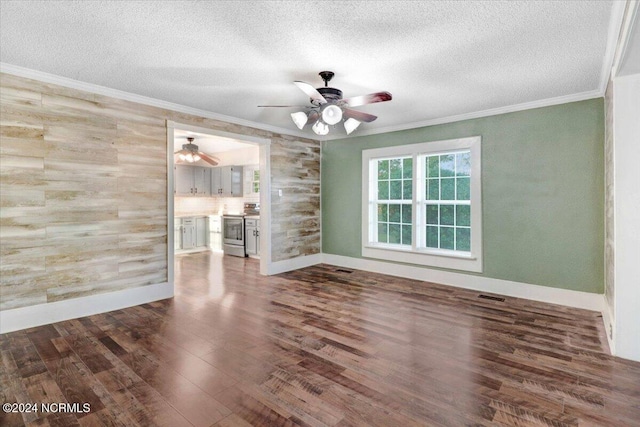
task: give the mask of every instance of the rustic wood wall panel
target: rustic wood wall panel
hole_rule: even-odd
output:
[[[613,90],[613,82],[609,81],[605,94],[605,160],[604,164],[605,168],[605,289],[604,291],[606,303],[610,314],[615,316],[615,309],[614,305],[615,293],[615,222],[614,211],[615,207],[614,184],[614,138],[613,131],[614,123],[613,100],[614,95]]]
[[[0,211],[0,310],[22,307],[163,282],[167,281],[167,223],[166,120],[235,133],[271,139],[272,188],[284,190],[282,199],[275,196],[272,209],[273,260],[277,261],[320,252],[320,142],[286,136],[233,124],[157,108],[6,74],[0,74]]]
[[[272,139],[271,149],[272,187],[273,192],[272,199],[272,261],[280,261],[300,256],[320,253],[320,148],[317,142],[300,140],[289,137],[281,136]],[[277,195],[278,190],[282,190],[282,196]]]

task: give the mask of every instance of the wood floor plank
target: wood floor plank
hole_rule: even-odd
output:
[[[326,265],[319,265],[274,276],[259,276],[259,261],[205,253],[177,257],[175,298],[22,331],[0,335],[0,397],[6,401],[89,402],[90,413],[0,414],[0,424],[10,426],[34,425],[95,426],[333,426],[640,426],[640,364],[609,356],[600,313],[508,297],[503,302],[478,298],[479,292]]]

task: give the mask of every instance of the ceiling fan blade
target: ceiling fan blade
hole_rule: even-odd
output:
[[[288,107],[295,108],[308,108],[308,106],[292,105],[258,105],[258,107],[271,107],[284,108]]]
[[[392,96],[389,92],[383,91],[381,92],[373,93],[366,95],[358,96],[342,100],[346,105],[350,107],[355,107],[367,104],[382,102],[388,101],[392,99]]]
[[[346,108],[343,110],[343,114],[345,118],[352,118],[362,122],[371,122],[377,119],[377,116],[359,111]]]
[[[208,155],[202,152],[198,152],[198,154],[201,158],[204,161],[212,165],[212,166],[216,166],[219,164],[219,160],[216,158]]]
[[[327,103],[327,101],[314,87],[309,84],[305,82],[299,81],[294,81],[294,84],[299,88],[313,100],[323,104]]]

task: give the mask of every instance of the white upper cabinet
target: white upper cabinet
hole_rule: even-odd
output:
[[[197,166],[183,165],[174,165],[175,175],[175,188],[174,193],[178,196],[207,196],[211,195],[211,190],[210,168]]]
[[[207,196],[211,195],[211,187],[210,172],[211,168],[194,166],[193,168],[194,178],[194,190],[196,195],[201,196]]]
[[[243,197],[243,166],[224,166],[211,169],[211,194],[215,196],[217,195],[223,197]]]

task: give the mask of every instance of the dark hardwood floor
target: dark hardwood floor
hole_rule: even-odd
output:
[[[511,298],[501,301],[479,298],[478,292],[323,265],[270,277],[259,276],[257,261],[203,253],[176,257],[176,298],[0,336],[0,401],[5,402],[90,403],[90,412],[0,413],[0,426],[74,426],[79,425],[162,426],[421,426],[440,425],[567,426],[582,425],[625,426],[640,425],[640,364],[609,356],[599,313]]]

